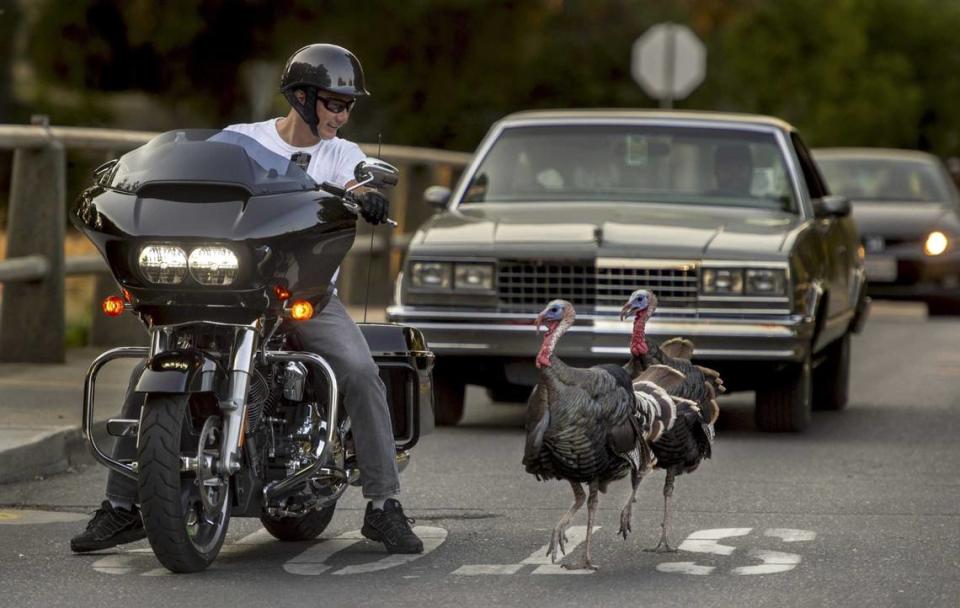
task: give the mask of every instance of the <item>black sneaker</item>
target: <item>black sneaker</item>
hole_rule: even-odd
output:
[[[406,517],[399,501],[391,498],[386,500],[383,509],[374,509],[372,502],[368,502],[361,532],[363,536],[371,540],[382,542],[389,553],[415,554],[423,552],[423,544],[410,527],[414,520]]]
[[[109,501],[105,500],[89,522],[85,531],[71,539],[70,544],[72,551],[80,553],[105,549],[146,538],[146,534],[139,511],[136,507],[129,511],[122,508],[114,508]]]

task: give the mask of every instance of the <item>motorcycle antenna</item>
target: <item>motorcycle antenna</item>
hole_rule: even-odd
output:
[[[371,268],[374,245],[374,237],[376,229],[376,225],[371,225],[370,244],[367,267],[366,278],[365,300],[364,304],[363,323],[367,323],[367,318],[369,301]],[[378,133],[378,148],[377,157],[381,157],[382,143],[382,133]]]

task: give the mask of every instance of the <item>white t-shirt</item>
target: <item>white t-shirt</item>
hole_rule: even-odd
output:
[[[298,147],[290,145],[281,138],[277,130],[276,123],[279,117],[261,122],[229,125],[225,130],[237,132],[252,138],[272,152],[289,159],[293,153],[302,152],[310,155],[311,159],[306,172],[318,185],[326,181],[343,187],[354,178],[354,167],[366,157],[357,144],[341,138],[322,140],[316,145],[307,147]],[[339,267],[331,279],[335,283],[339,273]]]

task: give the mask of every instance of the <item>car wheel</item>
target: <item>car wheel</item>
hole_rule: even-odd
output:
[[[820,410],[841,410],[847,405],[849,394],[850,340],[850,334],[845,334],[842,338],[829,345],[826,350],[826,357],[814,371],[814,388],[813,409]]]
[[[462,375],[454,366],[444,365],[438,362],[433,371],[434,405],[435,425],[440,426],[450,426],[455,425],[462,419],[465,399],[466,384],[462,379]]]
[[[802,363],[789,364],[782,369],[775,372],[763,386],[756,391],[755,422],[760,430],[768,432],[802,432],[810,425],[811,413],[812,373],[809,354]]]
[[[487,387],[487,392],[488,396],[491,400],[499,402],[516,403],[523,403],[527,401],[532,391],[532,387],[524,385],[515,384],[507,382],[500,382]]]

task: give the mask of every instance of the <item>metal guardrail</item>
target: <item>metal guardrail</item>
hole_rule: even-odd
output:
[[[65,354],[64,277],[91,274],[98,277],[97,294],[117,289],[100,255],[64,256],[66,192],[66,150],[97,151],[118,154],[144,144],[160,133],[77,127],[48,126],[44,117],[36,117],[32,125],[0,125],[0,149],[14,150],[7,232],[7,260],[0,262],[0,282],[7,284],[0,309],[0,361],[63,362]],[[401,167],[401,186],[392,195],[391,215],[400,223],[396,231],[362,229],[344,263],[339,291],[347,302],[371,285],[372,292],[366,295],[374,305],[386,304],[404,252],[415,228],[433,212],[425,205],[417,205],[425,188],[437,182],[451,185],[472,157],[466,153],[393,145],[359,144],[364,153],[379,156]],[[107,333],[95,319],[91,343],[129,342],[129,338],[142,338],[143,329],[132,322],[126,331],[98,339],[98,334]],[[373,259],[364,260],[372,251]],[[371,276],[367,279],[368,263]]]

